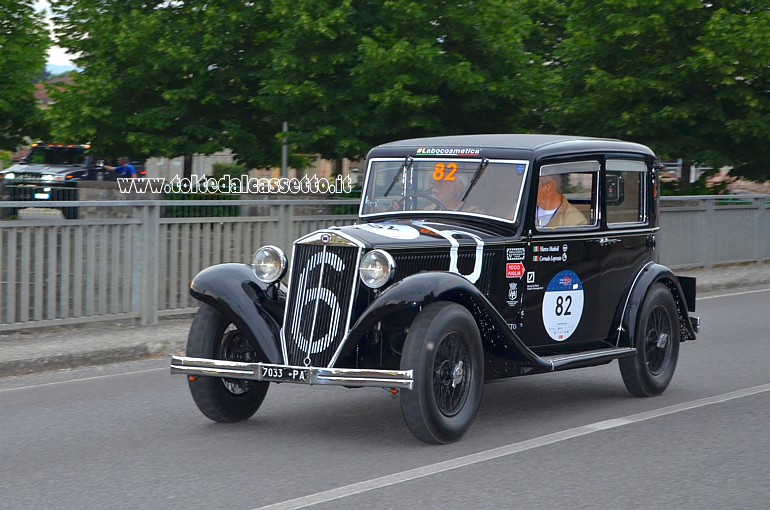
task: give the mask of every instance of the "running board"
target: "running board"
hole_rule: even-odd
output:
[[[632,356],[636,353],[636,348],[608,348],[582,352],[539,357],[546,366],[550,366],[551,371],[594,365],[599,363],[605,361]]]

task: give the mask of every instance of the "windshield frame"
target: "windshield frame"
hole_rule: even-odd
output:
[[[374,177],[374,166],[379,163],[389,163],[395,165],[402,165],[405,161],[403,157],[376,157],[367,161],[367,168],[364,180],[359,208],[359,217],[364,219],[399,216],[409,217],[431,215],[448,215],[477,218],[496,221],[514,225],[519,223],[522,213],[522,203],[524,196],[524,191],[528,181],[533,164],[532,160],[515,158],[458,158],[435,156],[414,158],[409,168],[405,169],[399,181],[413,178],[409,173],[413,173],[420,163],[448,163],[453,162],[457,163],[470,164],[477,168],[486,161],[490,167],[496,164],[511,165],[511,171],[515,171],[515,165],[524,165],[518,194],[515,199],[513,219],[494,215],[464,210],[393,210],[378,212],[363,212],[370,197],[369,187],[375,185],[371,181]],[[397,199],[404,196],[402,187],[398,194],[394,193],[401,185],[400,181],[393,188],[388,197],[392,196]]]

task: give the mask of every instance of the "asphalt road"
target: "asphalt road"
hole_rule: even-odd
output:
[[[616,364],[487,384],[478,417],[468,434],[458,443],[436,447],[415,441],[403,423],[398,402],[382,389],[350,389],[272,385],[262,408],[250,421],[233,425],[214,424],[202,416],[192,402],[183,377],[168,374],[167,359],[128,363],[0,379],[0,509],[178,509],[218,508],[251,510],[281,503],[273,508],[355,509],[416,508],[605,508],[766,509],[770,500],[770,334],[770,288],[747,293],[705,296],[697,304],[703,326],[698,341],[682,344],[678,369],[670,388],[659,398],[641,399],[627,395]]]

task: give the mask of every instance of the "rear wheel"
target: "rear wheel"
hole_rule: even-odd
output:
[[[680,339],[679,315],[672,294],[664,284],[655,284],[649,291],[642,305],[635,334],[635,346],[637,351],[634,357],[620,359],[619,363],[622,377],[626,387],[631,394],[642,397],[654,396],[662,393],[668,386],[673,376],[678,358]]]
[[[190,390],[196,404],[203,414],[213,421],[226,423],[242,421],[251,417],[261,405],[268,389],[270,383],[245,380],[214,377],[196,377],[188,380]],[[201,304],[192,324],[187,343],[187,356],[202,358],[246,362],[257,362],[261,361],[257,350],[243,334],[234,327],[226,317],[214,308],[206,304]]]
[[[483,353],[479,331],[471,314],[463,307],[455,303],[439,302],[428,305],[417,315],[406,338],[401,361],[401,370],[414,370],[414,389],[401,391],[401,406],[406,423],[415,437],[428,443],[440,444],[452,442],[460,438],[472,424],[481,401],[483,382]]]

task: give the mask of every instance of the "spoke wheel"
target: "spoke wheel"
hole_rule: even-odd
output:
[[[433,391],[438,409],[444,416],[454,416],[460,411],[468,396],[469,384],[469,379],[466,372],[471,367],[470,353],[457,332],[452,332],[440,340],[434,363]]]
[[[269,383],[216,377],[197,377],[192,380],[188,379],[188,384],[193,398],[200,411],[211,420],[225,423],[242,421],[251,417],[261,405],[269,388]],[[202,304],[197,312],[188,336],[187,355],[193,357],[248,362],[261,362],[259,352],[243,334],[235,328],[223,314],[207,304]]]
[[[401,363],[401,370],[413,370],[414,386],[412,390],[403,390],[400,395],[402,411],[408,427],[417,438],[428,443],[441,444],[458,440],[468,429],[474,420],[481,399],[483,384],[483,352],[479,331],[471,314],[463,307],[455,303],[437,302],[427,306],[417,315],[406,338]]]
[[[258,362],[256,350],[231,324],[227,331],[223,334],[217,359],[229,361],[248,362]],[[227,390],[234,395],[241,395],[247,393],[254,383],[254,381],[239,379],[233,379],[221,378],[222,382]]]
[[[677,308],[670,290],[664,284],[655,284],[649,291],[641,307],[636,329],[634,345],[637,351],[634,357],[619,359],[622,378],[628,391],[635,396],[654,396],[662,393],[668,386],[673,376],[678,359],[680,336],[679,318]]]

